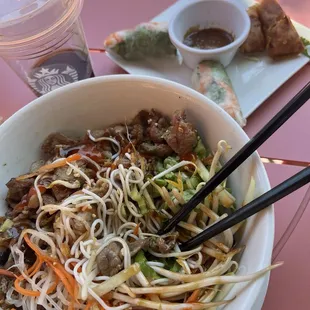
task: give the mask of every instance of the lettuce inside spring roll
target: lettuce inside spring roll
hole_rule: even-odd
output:
[[[246,125],[246,121],[242,114],[241,108],[238,101],[237,97],[234,91],[230,80],[222,64],[218,62],[209,60],[205,60],[198,64],[192,75],[192,85],[194,89],[203,94],[216,103],[238,122],[238,124],[242,127]]]
[[[129,29],[116,32],[109,35],[104,42],[104,46],[107,51],[114,53],[127,60],[139,60],[148,57],[160,57],[176,55],[176,49],[170,40],[168,32],[168,23],[148,22],[140,24],[133,29]]]

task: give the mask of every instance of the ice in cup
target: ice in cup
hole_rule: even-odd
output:
[[[80,18],[80,15],[83,4],[83,0],[0,0],[0,55],[7,63],[34,92],[38,97],[53,90],[65,85],[94,76],[83,29]]]

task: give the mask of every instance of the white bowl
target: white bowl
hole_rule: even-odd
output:
[[[202,60],[215,60],[221,62],[225,67],[229,65],[239,48],[245,41],[250,31],[250,20],[248,15],[244,6],[236,1],[232,0],[200,0],[196,1],[189,1],[187,5],[177,12],[171,20],[169,24],[169,35],[172,42],[179,51],[183,58],[184,62],[189,68],[194,69]],[[234,35],[234,41],[228,45],[220,48],[206,50],[189,47],[183,43],[184,37],[189,28],[199,26],[200,29],[209,28],[219,28],[228,31]]]
[[[225,162],[248,141],[248,137],[232,118],[215,104],[199,93],[179,84],[161,79],[142,76],[117,75],[94,78],[74,83],[51,92],[35,100],[20,110],[0,126],[0,175],[1,181],[0,185],[1,211],[4,212],[6,207],[4,200],[7,191],[5,184],[10,178],[28,172],[31,163],[40,158],[40,144],[49,133],[57,131],[72,134],[84,134],[86,129],[103,128],[117,122],[123,122],[132,118],[139,110],[155,108],[170,116],[176,109],[185,109],[189,118],[197,127],[202,137],[214,151],[219,140],[226,139],[232,147],[232,151],[224,158]],[[248,220],[240,244],[247,246],[241,257],[240,262],[242,274],[254,272],[270,264],[274,233],[274,213],[272,207]],[[257,196],[270,188],[266,172],[258,154],[255,154],[230,176],[230,181],[233,192],[239,203],[243,200],[252,173],[257,183]],[[224,309],[231,310],[241,310],[260,309],[266,292],[269,276],[268,275],[253,283]],[[244,284],[237,284],[227,298],[234,296],[236,292],[243,288]]]

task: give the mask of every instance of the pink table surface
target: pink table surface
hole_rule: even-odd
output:
[[[296,308],[301,310],[310,309],[309,289],[310,285],[310,269],[308,261],[310,256],[310,227],[308,223],[310,218],[310,209],[308,209],[288,242],[276,259],[285,262],[283,267],[272,272],[269,288],[263,310],[290,310]],[[82,18],[89,46],[93,48],[101,48],[103,39],[111,32],[124,28],[133,26],[140,22],[149,20],[176,1],[170,0],[155,1],[151,0],[107,0],[93,1],[87,0],[82,11]],[[309,125],[310,106],[309,102],[267,142],[259,150],[261,155],[279,158],[310,161],[310,136]],[[307,65],[295,75],[270,97],[249,119],[245,129],[249,136],[253,136],[258,129],[264,124],[282,107],[289,101],[298,90],[310,80],[310,65]],[[0,115],[6,118],[35,98],[34,95],[19,79],[0,58]],[[279,240],[303,198],[307,188],[305,187],[276,204],[276,230],[275,243]],[[279,0],[284,8],[293,19],[310,27],[310,0]],[[92,59],[96,75],[118,74],[125,73],[103,54],[92,54]],[[266,167],[272,187],[301,169],[293,166],[267,164]]]

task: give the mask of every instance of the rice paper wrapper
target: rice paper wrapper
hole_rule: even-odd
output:
[[[122,58],[128,60],[140,60],[149,57],[157,57],[176,56],[176,49],[170,40],[168,32],[168,23],[149,22],[140,24],[133,29],[124,30],[113,33],[108,36],[104,42],[104,47],[108,52],[116,54]]]
[[[246,124],[246,120],[243,116],[241,110],[237,97],[234,91],[230,80],[222,64],[215,61],[207,60],[198,64],[192,75],[192,87],[197,91],[203,94],[217,104],[223,109],[232,117],[236,120],[241,127],[244,127]]]

